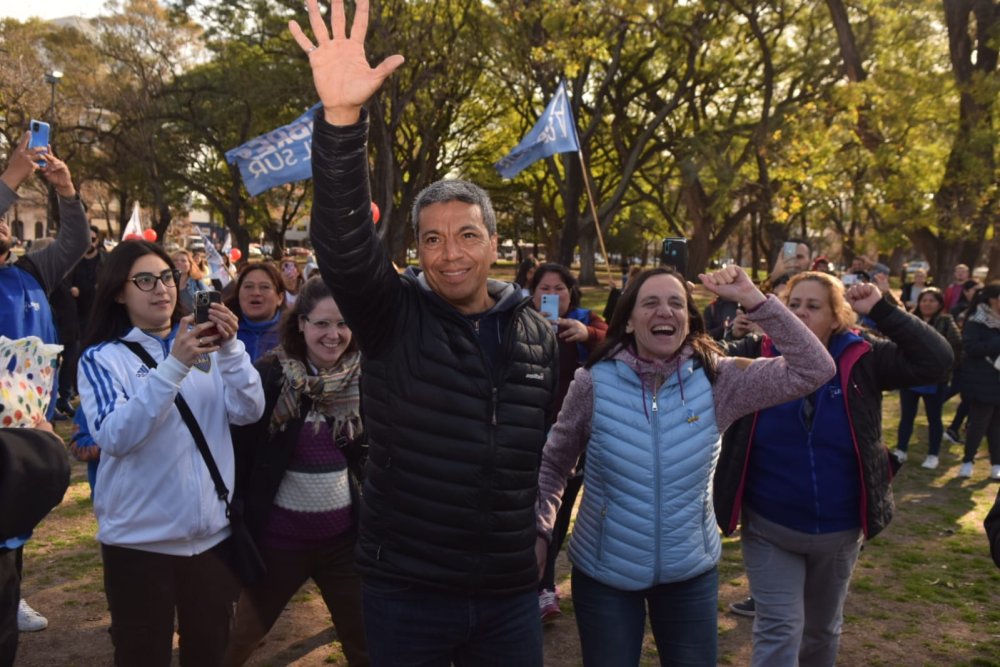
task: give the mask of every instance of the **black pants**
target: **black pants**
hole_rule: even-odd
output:
[[[966,434],[965,454],[962,462],[973,462],[983,436],[987,439],[991,465],[1000,465],[1000,405],[970,401],[969,418]]]
[[[8,667],[13,665],[18,643],[18,636],[17,613],[20,597],[20,582],[19,569],[16,564],[18,550],[0,550],[0,667]]]
[[[547,554],[546,567],[539,585],[539,591],[546,590],[555,590],[555,568],[558,555],[567,534],[576,500],[583,483],[583,476],[579,475],[568,479],[562,498],[562,502],[553,528],[551,540]]]
[[[267,575],[261,583],[243,590],[237,609],[235,625],[224,663],[230,666],[243,665],[275,623],[290,600],[305,582],[311,578],[318,586],[329,611],[345,655],[351,667],[361,667],[369,664],[366,646],[361,597],[361,580],[355,568],[355,532],[334,539],[327,545],[312,549],[295,551],[274,549],[259,544],[259,549],[267,567]]]
[[[176,609],[180,642],[180,664],[186,666],[221,666],[229,636],[235,602],[239,587],[228,563],[228,540],[196,556],[173,556],[102,544],[105,590],[111,614],[112,636],[115,652],[115,665],[122,667],[170,666]]]

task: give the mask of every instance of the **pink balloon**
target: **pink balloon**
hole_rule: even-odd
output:
[[[380,219],[380,210],[377,204],[373,201],[371,204],[371,209],[373,220],[373,224],[377,225]]]
[[[240,260],[242,256],[242,251],[238,248],[232,248],[229,254],[231,261],[236,262]]]
[[[157,241],[157,234],[155,230],[150,228],[143,231],[142,236],[146,241],[153,242]]]

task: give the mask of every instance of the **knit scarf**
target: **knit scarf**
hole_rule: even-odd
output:
[[[992,309],[988,303],[980,303],[975,312],[968,317],[967,321],[980,323],[989,328],[994,329],[1000,329],[1000,316]]]
[[[287,423],[300,419],[300,405],[303,394],[311,400],[311,407],[305,421],[313,421],[318,429],[320,421],[327,421],[334,436],[345,435],[350,439],[356,438],[363,429],[360,414],[360,351],[344,354],[333,369],[319,371],[319,375],[310,375],[304,363],[288,356],[280,344],[271,351],[282,367],[283,380],[279,396],[273,411],[269,427],[271,435],[284,429]]]

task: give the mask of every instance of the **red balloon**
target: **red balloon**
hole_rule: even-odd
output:
[[[377,204],[373,201],[371,204],[371,209],[373,220],[373,224],[378,224],[380,217],[380,210]]]
[[[153,242],[157,241],[157,234],[155,230],[151,228],[142,231],[142,236],[146,241]]]
[[[143,237],[139,234],[134,233],[130,233],[126,235],[124,240],[142,240]]]
[[[242,258],[242,253],[240,249],[235,247],[230,250],[229,254],[231,261],[237,262]]]

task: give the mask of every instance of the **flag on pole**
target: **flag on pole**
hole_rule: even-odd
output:
[[[206,258],[210,271],[210,278],[219,281],[223,288],[227,286],[231,281],[233,277],[229,273],[221,256],[214,244],[205,234],[204,231],[199,228],[204,244],[206,254]]]
[[[509,154],[494,165],[502,177],[509,179],[514,177],[521,171],[538,160],[559,153],[580,151],[574,119],[572,115],[564,82],[560,82],[554,96],[533,128]]]
[[[291,182],[311,178],[311,144],[314,114],[322,105],[318,103],[291,123],[255,138],[240,146],[225,152],[227,162],[238,166],[245,185],[251,196],[255,196],[271,188]]]
[[[125,240],[128,236],[133,234],[141,237],[143,230],[141,221],[140,208],[138,202],[135,202],[131,216],[122,232],[122,240]]]

